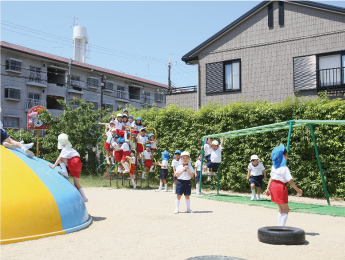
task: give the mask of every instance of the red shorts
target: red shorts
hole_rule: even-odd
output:
[[[106,151],[113,151],[112,147],[111,147],[110,143],[105,142],[104,145],[105,152]]]
[[[128,151],[123,151],[122,157],[121,160],[126,160],[126,156],[130,156],[130,152]]]
[[[283,204],[288,203],[288,189],[285,184],[286,183],[280,182],[282,181],[273,180],[270,187],[271,197],[271,201],[276,203],[277,204]]]
[[[123,156],[123,150],[118,150],[116,151],[115,152],[115,160],[116,162],[120,162]]]
[[[131,134],[137,136],[137,135],[139,132],[140,131],[132,130],[131,129]]]
[[[142,153],[143,151],[143,144],[139,143],[137,143],[137,147],[136,150],[137,148],[137,153]]]
[[[151,160],[147,159],[145,159],[145,167],[148,168],[152,166],[153,162]]]
[[[80,174],[82,167],[82,165],[80,157],[76,156],[69,159],[67,159],[67,164],[69,172],[69,175],[73,176],[77,178],[80,178]]]
[[[121,130],[117,129],[116,132],[116,134],[122,138],[124,137],[124,130]]]
[[[151,152],[154,153],[157,149],[158,148],[151,148]]]
[[[130,173],[132,176],[134,174],[135,166],[135,164],[131,164]]]

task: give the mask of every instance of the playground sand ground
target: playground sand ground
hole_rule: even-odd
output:
[[[26,259],[34,260],[71,259],[78,260],[101,259],[185,259],[198,256],[217,255],[247,259],[262,259],[266,260],[277,259],[344,259],[345,223],[345,218],[291,212],[286,225],[305,229],[307,242],[303,245],[290,246],[265,244],[258,241],[257,231],[260,227],[276,225],[277,219],[277,211],[267,208],[202,199],[192,194],[191,203],[191,208],[196,212],[191,214],[185,213],[186,207],[185,199],[181,199],[180,214],[174,214],[175,196],[171,191],[158,193],[153,190],[139,190],[104,188],[85,188],[85,192],[89,200],[87,207],[89,214],[93,216],[94,221],[91,226],[83,230],[69,234],[56,236],[6,245],[1,245],[1,259],[7,260]],[[290,201],[312,203],[313,199],[292,197]],[[340,201],[333,203],[345,207],[345,202]],[[326,205],[326,201],[318,201],[314,204],[322,203]]]

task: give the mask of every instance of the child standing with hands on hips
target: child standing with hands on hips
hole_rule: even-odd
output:
[[[181,152],[180,150],[176,150],[174,154],[174,158],[171,164],[171,165],[173,169],[173,193],[176,193],[176,185],[177,183],[176,170],[180,163],[179,161],[180,159]]]
[[[192,166],[189,165],[190,157],[190,156],[189,152],[185,151],[181,153],[181,164],[177,167],[176,172],[176,176],[178,180],[176,187],[177,201],[176,199],[175,210],[175,214],[179,213],[179,208],[180,200],[182,195],[185,195],[187,207],[187,212],[192,214],[192,210],[190,208],[191,182],[191,179],[194,175],[194,171]]]
[[[289,211],[288,202],[288,190],[286,186],[287,181],[297,192],[299,197],[304,192],[296,186],[296,184],[292,181],[292,177],[289,168],[285,164],[288,158],[287,153],[285,146],[282,144],[272,150],[271,157],[273,164],[271,171],[271,175],[266,192],[267,195],[271,195],[271,201],[277,203],[279,211],[278,216],[278,226],[285,226],[287,219]]]
[[[267,181],[266,173],[264,165],[260,162],[259,163],[259,159],[257,155],[252,155],[251,158],[251,163],[249,163],[248,167],[247,180],[250,180],[252,195],[251,200],[253,201],[255,198],[255,185],[257,188],[257,200],[259,201],[261,200],[260,196],[262,184],[262,173],[264,173],[264,181]]]
[[[63,133],[58,136],[58,149],[62,149],[61,152],[54,165],[48,165],[49,167],[54,168],[58,165],[59,163],[62,169],[62,172],[60,172],[63,176],[68,177],[68,175],[66,165],[68,166],[69,172],[69,174],[74,177],[73,178],[74,185],[77,189],[81,195],[84,201],[84,202],[88,202],[88,200],[82,188],[79,183],[80,173],[82,168],[82,164],[81,162],[79,153],[74,149],[72,148],[72,144],[69,142],[68,137],[66,134]]]

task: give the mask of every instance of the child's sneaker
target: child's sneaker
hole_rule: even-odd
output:
[[[27,149],[33,148],[31,147],[35,144],[34,143],[30,143],[28,144],[23,144],[23,148],[24,147]]]
[[[190,209],[187,209],[187,213],[192,213],[194,212]]]
[[[168,192],[168,189],[165,189],[164,192]]]
[[[174,214],[178,214],[179,212],[179,210],[177,209],[175,209]]]
[[[158,189],[154,191],[159,192],[162,191],[160,190],[162,189]]]
[[[10,149],[16,149],[17,147],[13,144],[11,144],[7,142],[3,142],[3,146]]]
[[[68,178],[68,173],[63,171],[58,171],[58,173],[62,175],[67,178]]]
[[[252,195],[251,199],[252,201],[255,200],[255,195]]]
[[[257,196],[257,201],[261,201],[260,195],[258,193]]]
[[[133,189],[136,189],[137,185],[135,184],[134,183]]]
[[[27,149],[23,151],[30,157],[33,158],[35,156],[33,152]]]

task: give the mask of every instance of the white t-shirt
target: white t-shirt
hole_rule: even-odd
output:
[[[108,131],[106,134],[107,138],[106,142],[110,144],[111,142],[112,136],[113,136],[111,131]]]
[[[132,158],[131,156],[131,164],[135,164],[134,165],[136,164],[135,157],[134,155]]]
[[[126,124],[125,122],[122,122],[122,124],[125,129],[126,130],[127,130],[129,129],[124,127],[127,126],[131,126],[131,125],[127,120]]]
[[[190,180],[191,178],[187,171],[184,171],[181,175],[177,177],[178,179],[183,180]],[[182,164],[178,166],[176,170],[176,173],[181,172],[179,171],[183,170],[183,166],[184,167]],[[189,170],[193,173],[194,173],[193,167],[189,165],[188,166]]]
[[[127,144],[126,142],[122,144],[121,148],[125,153],[125,151],[129,151],[129,147],[128,142]]]
[[[58,157],[67,158],[65,159],[70,159],[77,156],[80,157],[80,154],[73,148],[67,148],[69,149],[63,148],[61,151],[60,156]]]
[[[148,139],[145,135],[144,137],[140,135],[137,139],[138,139],[137,142],[140,143],[142,143],[145,147],[145,145],[148,141]]]
[[[156,141],[152,143],[151,144],[151,149],[154,148],[152,149],[157,149],[157,141]]]
[[[277,180],[285,183],[289,182],[292,178],[289,168],[285,165],[284,165],[275,170],[274,166],[272,166],[272,167],[270,175],[273,180]]]
[[[145,150],[144,152],[144,156],[145,160],[150,160],[152,155],[152,153]]]
[[[195,164],[195,169],[196,167],[197,171],[201,171],[201,161],[199,160],[197,160]],[[205,163],[203,163],[203,166],[205,166]]]
[[[122,130],[123,124],[123,122],[119,122],[116,118],[114,122],[116,129],[117,130]]]
[[[254,166],[251,161],[251,163],[249,163],[248,168],[249,169],[251,170],[250,175],[254,176],[258,176],[262,175],[263,171],[264,169],[265,171],[265,167],[264,166],[260,161],[257,166]]]
[[[172,163],[171,164],[172,167],[175,167],[175,172],[177,168],[180,164],[179,160],[173,159]]]
[[[211,162],[216,163],[220,163],[221,161],[221,156],[222,146],[220,145],[217,150],[213,150],[211,147]]]
[[[204,146],[204,152],[205,156],[206,156],[210,155],[213,149],[212,149],[210,145],[206,143]]]
[[[162,163],[163,166],[160,168],[164,169],[168,169],[168,166],[169,164],[167,160],[163,160]]]

